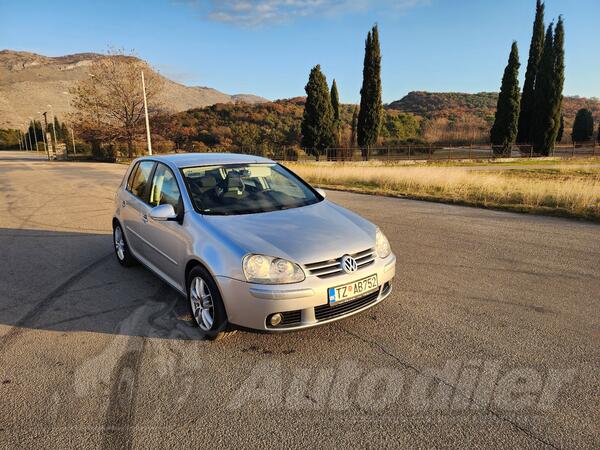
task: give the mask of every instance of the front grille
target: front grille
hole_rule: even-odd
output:
[[[376,301],[379,296],[379,290],[374,292],[363,297],[340,304],[335,306],[331,306],[328,304],[315,307],[315,316],[318,321],[327,320],[347,314],[360,309]]]
[[[333,319],[353,312],[361,309],[377,301],[380,294],[385,295],[389,293],[391,286],[389,282],[387,282],[377,290],[365,296],[345,302],[335,306],[331,306],[327,304],[314,307],[314,311],[317,322]],[[301,325],[301,310],[295,310],[281,313],[283,317],[282,322],[276,327],[267,326],[270,328],[287,328]],[[267,319],[267,324],[269,324],[270,315]]]
[[[341,261],[343,255],[337,258],[308,264],[304,266],[308,271],[310,275],[314,275],[320,278],[330,278],[344,273],[341,267]],[[358,268],[359,269],[366,267],[374,263],[375,257],[375,252],[374,248],[370,248],[350,255],[356,260]]]

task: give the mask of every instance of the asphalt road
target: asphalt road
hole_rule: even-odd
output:
[[[184,445],[208,448],[306,447],[568,447],[600,447],[600,226],[589,223],[398,199],[330,192],[330,198],[379,224],[391,240],[398,262],[393,294],[377,307],[341,322],[302,332],[275,335],[241,332],[216,343],[201,341],[190,323],[185,300],[143,268],[122,269],[113,257],[110,233],[113,195],[126,167],[120,165],[49,162],[0,151],[0,448],[124,448],[128,447],[179,448]]]

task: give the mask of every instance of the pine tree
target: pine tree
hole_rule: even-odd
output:
[[[537,76],[534,96],[535,100],[534,116],[532,131],[532,143],[535,152],[539,154],[548,155],[552,148],[551,138],[554,127],[555,114],[553,110],[554,80],[555,76],[554,71],[555,58],[554,49],[554,35],[553,24],[550,24],[547,29],[544,48]]]
[[[559,131],[556,140],[557,143],[563,142],[562,141],[564,134],[564,130],[565,126],[564,121],[564,115],[562,114],[561,113]]]
[[[581,142],[587,142],[593,140],[594,128],[594,122],[592,112],[589,110],[584,108],[579,110],[576,115],[571,136],[574,143]]]
[[[368,34],[365,44],[365,51],[363,73],[363,82],[361,90],[361,98],[357,129],[357,138],[358,144],[362,149],[364,159],[368,159],[369,153],[369,147],[373,146],[377,142],[383,118],[381,74],[381,56],[378,29],[376,24]]]
[[[333,128],[333,132],[335,139],[335,146],[339,148],[340,142],[340,128],[341,124],[340,117],[340,109],[339,96],[336,81],[334,78],[331,89],[331,101],[333,112],[334,119]]]
[[[325,149],[334,143],[334,138],[332,130],[334,118],[330,95],[326,79],[320,69],[320,65],[316,65],[310,72],[309,79],[305,89],[307,95],[301,128],[302,136],[301,143],[308,153],[314,155],[318,161],[321,154],[323,154]]]
[[[534,94],[536,78],[544,46],[544,15],[545,5],[539,0],[537,0],[535,21],[534,21],[532,37],[530,46],[528,63],[526,71],[520,108],[519,121],[517,139],[517,143],[529,143],[531,138],[533,114],[535,102]]]
[[[494,152],[503,154],[510,153],[511,146],[515,141],[518,126],[520,95],[519,83],[518,79],[520,66],[517,43],[513,42],[507,66],[504,72],[500,93],[498,99],[495,121],[491,130],[491,140],[494,147]]]
[[[359,111],[358,106],[355,106],[353,113],[351,125],[351,134],[350,143],[351,147],[355,147],[357,143],[357,133],[358,117]]]

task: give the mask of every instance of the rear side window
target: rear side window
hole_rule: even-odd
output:
[[[130,190],[132,194],[141,199],[144,200],[147,186],[154,164],[154,161],[141,161],[135,171]]]
[[[133,181],[135,177],[135,175],[139,165],[137,162],[131,171],[128,178],[126,188],[129,191],[133,190],[132,189]]]

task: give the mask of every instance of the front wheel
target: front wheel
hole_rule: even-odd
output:
[[[115,250],[115,254],[119,263],[123,266],[128,267],[134,265],[136,261],[130,251],[121,226],[117,223],[114,227],[113,232],[113,241]]]
[[[215,340],[220,339],[232,333],[229,329],[229,325],[226,313],[218,287],[206,269],[200,266],[192,269],[188,278],[189,279],[187,293],[192,317],[194,322],[199,328],[204,337],[211,340]]]

